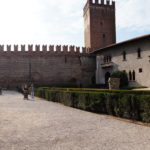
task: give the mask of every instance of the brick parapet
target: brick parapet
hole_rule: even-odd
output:
[[[31,54],[29,55],[39,54],[44,56],[49,55],[86,55],[88,54],[90,50],[88,48],[82,47],[82,48],[74,46],[62,45],[64,46],[59,45],[53,46],[55,45],[35,45],[29,44],[31,45],[0,45],[0,52],[1,56],[3,52],[5,54],[13,53],[18,54],[16,53],[21,54],[21,53],[24,54]]]
[[[93,1],[94,0],[87,0],[87,2],[84,8],[84,15],[85,15],[88,8],[93,6],[96,7],[96,6],[101,7],[102,6],[103,7],[107,7],[113,9],[115,9],[115,1],[106,0],[106,4],[104,0],[99,0],[101,1],[97,0]]]

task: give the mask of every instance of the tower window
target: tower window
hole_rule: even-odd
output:
[[[126,59],[126,52],[124,50],[123,55],[123,61],[127,60]]]
[[[100,22],[100,25],[103,26],[103,22]]]
[[[140,58],[141,58],[141,50],[142,49],[138,48],[137,53],[137,57]]]
[[[101,36],[104,38],[107,36],[104,34]]]

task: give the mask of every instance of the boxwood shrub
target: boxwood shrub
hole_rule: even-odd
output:
[[[90,90],[80,90],[60,88],[48,88],[44,87],[46,88],[40,88],[36,89],[36,96],[46,99],[49,101],[58,102],[64,104],[64,105],[76,108],[93,112],[103,114],[107,114],[124,118],[141,121],[149,123],[150,121],[150,92],[148,91],[132,91],[124,90],[126,91],[118,90]]]

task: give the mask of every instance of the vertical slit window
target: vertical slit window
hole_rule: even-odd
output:
[[[123,55],[123,61],[127,60],[126,59],[126,52],[124,50]]]
[[[141,51],[140,47],[137,51],[137,57],[140,58],[141,58]]]
[[[129,72],[129,79],[131,82],[132,78],[132,74],[130,70]]]
[[[133,78],[133,81],[135,81],[135,73],[134,69],[132,74]]]
[[[112,59],[110,55],[109,57],[109,61],[110,63]]]
[[[104,57],[104,63],[108,62],[107,61],[107,59],[105,55]]]

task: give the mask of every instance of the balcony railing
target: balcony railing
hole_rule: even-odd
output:
[[[101,67],[104,68],[110,68],[114,66],[114,63],[112,62],[109,62],[101,64]]]

